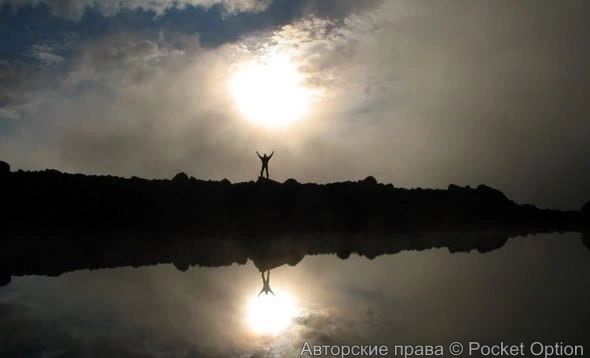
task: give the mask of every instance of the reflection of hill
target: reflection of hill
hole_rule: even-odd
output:
[[[444,232],[446,233],[394,234],[390,236],[308,236],[292,238],[261,238],[255,242],[220,237],[196,239],[176,237],[126,237],[112,234],[107,238],[89,237],[70,239],[45,239],[17,237],[4,239],[0,257],[0,285],[10,282],[10,276],[33,275],[56,276],[69,271],[84,269],[94,269],[130,266],[134,267],[167,263],[172,263],[183,272],[192,266],[227,266],[234,263],[245,264],[250,258],[259,270],[263,271],[286,264],[295,265],[307,255],[328,254],[336,254],[344,260],[353,252],[372,259],[380,255],[397,253],[408,250],[421,250],[435,248],[447,248],[452,252],[467,252],[473,250],[488,252],[502,247],[508,239],[527,233],[507,232],[466,232],[460,233]]]
[[[0,281],[6,281],[10,275],[35,274],[53,275],[77,269],[151,264],[173,262],[181,270],[192,264],[214,266],[245,262],[251,257],[261,270],[286,263],[295,264],[307,254],[336,253],[342,258],[355,251],[369,257],[387,253],[435,247],[448,247],[452,251],[476,250],[485,251],[500,247],[509,237],[521,232],[587,231],[588,203],[582,211],[540,210],[533,206],[516,204],[499,191],[482,185],[474,189],[450,185],[447,190],[401,189],[378,183],[370,177],[362,181],[327,184],[300,184],[291,179],[282,184],[270,180],[232,184],[227,179],[220,182],[202,181],[180,174],[172,180],[152,180],[66,174],[51,170],[39,172],[13,172],[7,167],[0,168],[1,226]],[[465,232],[493,232],[498,234],[465,234]],[[290,237],[286,242],[271,238]],[[388,239],[366,239],[384,236]],[[426,232],[439,232],[433,236]]]

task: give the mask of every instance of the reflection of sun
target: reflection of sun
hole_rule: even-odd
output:
[[[230,79],[230,91],[237,107],[244,117],[253,122],[266,127],[272,127],[283,126],[301,118],[308,112],[312,96],[312,90],[305,87],[303,75],[299,71],[296,65],[286,56],[277,54],[267,56],[264,60],[247,63],[237,67]]]
[[[260,296],[254,296],[248,303],[246,314],[246,322],[249,328],[256,334],[271,335],[275,335],[281,332],[289,326],[294,318],[297,314],[297,306],[292,296],[285,292],[277,292],[275,297],[271,294],[264,294]]]

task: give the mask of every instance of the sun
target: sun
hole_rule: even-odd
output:
[[[245,118],[257,124],[268,128],[284,126],[302,118],[308,113],[313,96],[313,91],[305,86],[305,77],[301,74],[296,65],[288,56],[279,54],[268,55],[263,59],[249,62],[238,65],[230,77],[229,86],[231,94],[238,109]]]
[[[248,303],[246,313],[246,324],[255,334],[268,335],[277,335],[287,328],[291,323],[293,319],[297,314],[297,306],[292,296],[285,292],[277,292],[275,297],[271,294],[264,294],[260,296],[253,296]]]

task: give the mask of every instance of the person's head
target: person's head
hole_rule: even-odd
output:
[[[263,153],[263,158],[267,158],[268,157],[266,153],[264,155]]]

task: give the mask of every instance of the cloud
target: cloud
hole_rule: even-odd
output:
[[[3,109],[12,117],[19,116],[21,125],[11,138],[4,137],[0,147],[14,167],[33,168],[55,166],[64,170],[167,178],[182,170],[196,177],[247,180],[256,177],[258,163],[253,152],[277,149],[270,171],[278,180],[294,177],[301,181],[331,181],[357,179],[373,175],[382,181],[408,187],[445,187],[450,183],[475,185],[485,183],[499,188],[518,201],[577,209],[589,196],[590,168],[586,160],[590,127],[585,119],[590,111],[583,96],[590,82],[584,67],[589,51],[583,36],[590,28],[578,15],[584,13],[583,4],[567,9],[551,2],[532,18],[526,14],[535,3],[527,1],[511,8],[474,3],[464,7],[443,0],[435,4],[419,2],[385,2],[373,8],[351,10],[350,3],[344,18],[308,16],[270,30],[247,34],[235,42],[212,48],[201,47],[199,37],[163,31],[159,36],[117,32],[101,38],[89,38],[79,43],[65,75],[46,70],[33,77],[25,65],[5,62],[0,67],[0,99],[13,107]],[[245,122],[228,95],[227,81],[235,64],[270,52],[283,50],[296,60],[309,86],[323,92],[310,117],[286,131],[269,132]],[[34,152],[22,143],[35,143]]]
[[[20,136],[16,135],[3,141],[6,152],[24,152],[15,149],[25,143],[34,142],[44,155],[33,161],[23,155],[11,160],[15,166],[28,167],[56,165],[64,170],[131,175],[169,177],[182,170],[201,178],[229,177],[233,180],[247,179],[257,164],[254,152],[283,144],[281,156],[287,163],[304,144],[293,133],[314,133],[313,126],[309,125],[283,133],[266,132],[244,121],[234,107],[232,99],[228,97],[228,80],[235,63],[260,54],[256,49],[243,52],[234,43],[214,49],[201,48],[197,37],[174,34],[164,34],[158,39],[149,39],[136,34],[117,33],[101,39],[81,43],[68,71],[52,88],[52,95],[35,98],[41,102],[36,108],[21,112],[24,123],[30,122],[32,127],[21,126]],[[309,145],[321,151],[321,141],[315,139],[311,137],[302,136]]]
[[[127,78],[140,78],[141,74],[157,69],[161,62],[168,58],[183,54],[181,51],[176,51],[155,40],[141,38],[132,34],[119,33],[107,36],[97,41],[80,44],[78,55],[71,59],[72,64],[69,73],[69,80],[75,79],[77,81],[94,79],[106,82],[115,80],[119,82],[117,86],[126,81]],[[102,80],[99,76],[105,76]]]
[[[47,45],[38,44],[32,46],[31,52],[31,56],[35,58],[44,64],[49,66],[58,64],[64,61],[63,57],[55,53],[54,49]]]
[[[329,86],[333,105],[324,106],[323,111],[329,118],[338,118],[334,129],[347,145],[357,149],[348,157],[356,172],[369,173],[402,186],[444,187],[451,182],[475,185],[486,182],[503,190],[518,201],[539,203],[543,205],[579,207],[590,195],[587,186],[579,184],[590,177],[590,166],[576,159],[590,130],[586,117],[590,109],[580,95],[586,91],[589,83],[582,59],[589,57],[590,50],[582,38],[589,28],[577,14],[586,6],[578,4],[575,9],[549,3],[548,8],[525,21],[532,2],[525,2],[514,8],[476,4],[460,8],[448,2],[427,3],[389,2],[378,9],[344,19],[344,26],[336,26],[320,39],[309,42],[302,57],[311,82]],[[503,19],[503,26],[495,22],[497,18]],[[556,188],[548,193],[543,188]]]

